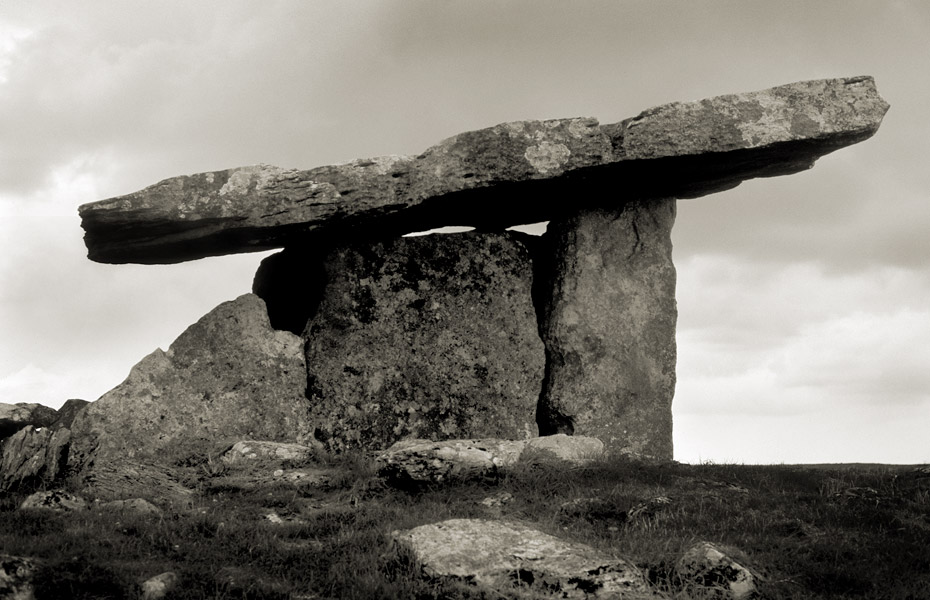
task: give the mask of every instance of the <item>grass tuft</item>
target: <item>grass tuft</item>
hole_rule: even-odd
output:
[[[761,597],[769,599],[920,599],[930,590],[930,476],[909,469],[726,465],[648,465],[614,457],[570,470],[547,462],[520,465],[494,481],[459,482],[408,493],[386,487],[363,455],[323,456],[316,463],[277,465],[286,469],[314,467],[332,472],[325,485],[304,485],[268,475],[268,466],[223,467],[214,455],[186,456],[174,462],[177,478],[198,492],[187,505],[164,505],[162,517],[109,512],[97,506],[82,512],[63,514],[16,510],[24,495],[10,494],[0,497],[0,548],[7,553],[41,560],[36,598],[139,598],[142,581],[168,570],[178,573],[180,584],[168,598],[501,598],[457,581],[427,579],[408,551],[391,542],[390,532],[445,519],[469,517],[517,519],[565,539],[585,543],[637,564],[656,587],[672,598],[701,597],[702,592],[677,576],[674,563],[689,546],[705,540],[730,549],[736,559],[759,576]],[[483,498],[509,493],[504,503],[482,504]]]

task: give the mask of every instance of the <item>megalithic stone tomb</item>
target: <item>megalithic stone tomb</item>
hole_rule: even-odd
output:
[[[387,156],[304,170],[260,165],[172,178],[134,193],[79,207],[89,258],[97,262],[159,264],[276,248],[314,248],[320,257],[350,242],[383,241],[412,232],[453,225],[473,226],[480,232],[498,232],[515,225],[550,221],[545,237],[532,245],[536,312],[546,360],[536,414],[540,435],[564,432],[600,437],[610,449],[664,458],[672,458],[671,404],[675,383],[675,276],[670,238],[677,199],[693,198],[734,187],[745,179],[791,174],[810,168],[819,157],[874,135],[888,107],[869,76],[799,82],[760,91],[662,105],[617,123],[602,125],[593,117],[515,122],[456,135],[415,156]]]

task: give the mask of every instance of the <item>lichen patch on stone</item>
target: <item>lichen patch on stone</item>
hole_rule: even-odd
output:
[[[230,176],[228,180],[219,191],[219,196],[224,196],[228,194],[245,194],[249,192],[252,185],[254,183],[254,190],[261,190],[267,188],[277,177],[284,170],[277,167],[263,164],[239,168],[235,170]]]
[[[566,163],[572,152],[564,144],[542,141],[540,144],[528,147],[523,155],[533,168],[542,174],[547,174],[558,169]]]

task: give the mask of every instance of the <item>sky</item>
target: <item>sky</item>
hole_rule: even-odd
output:
[[[926,107],[930,91],[930,3],[921,1],[603,1],[280,1],[0,0],[0,403],[37,402],[58,408],[67,398],[95,399],[124,380],[133,365],[157,347],[165,348],[188,326],[222,302],[249,291],[255,268],[267,253],[227,256],[168,266],[104,265],[87,260],[77,206],[138,190],[168,177],[261,163],[302,169],[387,154],[415,154],[451,135],[508,121],[586,116],[613,123],[659,104],[760,89],[807,79],[871,75],[891,107],[875,137],[822,158],[810,171],[779,178],[752,180],[724,193],[679,202],[673,239],[678,278],[678,382],[673,406],[676,460],[725,463],[930,462],[930,123]]]

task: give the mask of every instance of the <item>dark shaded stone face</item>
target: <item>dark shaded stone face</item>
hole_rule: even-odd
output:
[[[310,413],[317,439],[333,449],[352,447],[381,449],[406,436],[426,438],[489,437],[520,438],[536,434],[534,418],[544,360],[531,298],[532,267],[528,250],[509,234],[469,233],[403,238],[387,242],[349,245],[331,250],[325,261],[327,284],[316,314],[308,322],[305,333]]]

